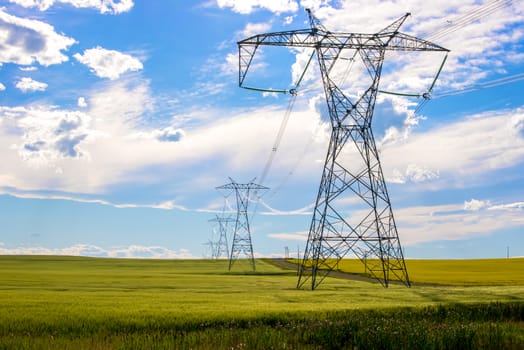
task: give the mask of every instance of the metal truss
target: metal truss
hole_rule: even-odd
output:
[[[239,184],[230,178],[231,183],[217,187],[216,190],[228,191],[227,197],[233,192],[235,193],[237,205],[237,213],[229,262],[229,271],[242,253],[249,259],[253,270],[256,270],[252,244],[248,212],[248,205],[251,199],[251,195],[258,193],[260,191],[269,189],[270,188],[254,183],[255,178],[250,182],[246,184]]]
[[[448,50],[431,42],[401,33],[399,29],[409,15],[405,15],[376,34],[336,33],[326,30],[308,9],[310,29],[297,30],[256,35],[239,42],[239,83],[242,88],[245,78],[257,49],[262,46],[275,46],[309,48],[315,49],[320,69],[332,130],[306,247],[299,271],[297,289],[311,281],[311,289],[315,289],[332,270],[337,268],[341,259],[347,256],[355,256],[363,262],[368,273],[387,287],[391,279],[399,280],[409,287],[410,283],[383,173],[371,126],[374,108],[386,51],[426,51],[447,52]],[[343,56],[359,57],[368,74],[369,85],[360,95],[351,99],[336,85],[332,71],[335,64]],[[349,214],[343,212],[341,201],[354,203],[355,210]]]
[[[236,222],[236,220],[230,217],[218,216],[217,214],[215,218],[209,220],[209,222],[216,224],[218,228],[218,236],[219,236],[218,240],[214,245],[214,251],[213,258],[218,259],[221,257],[230,258],[227,236],[228,231],[230,223]]]

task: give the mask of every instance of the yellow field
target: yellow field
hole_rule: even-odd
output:
[[[464,260],[416,260],[406,259],[406,265],[409,277],[412,283],[470,286],[509,285],[524,285],[524,258],[512,258],[508,259],[486,259]],[[343,259],[339,264],[339,270],[345,272],[362,274],[366,271],[363,263],[356,259]]]

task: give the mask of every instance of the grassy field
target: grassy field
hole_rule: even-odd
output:
[[[462,286],[501,286],[524,285],[524,258],[514,258],[510,259],[487,259],[465,260],[406,260],[406,265],[410,279],[415,284],[436,284]],[[339,270],[345,272],[356,273],[360,274],[365,272],[365,267],[363,263],[355,259],[343,259],[339,265]]]
[[[226,261],[200,260],[148,260],[54,257],[0,256],[0,349],[99,349],[132,348],[163,349],[184,348],[222,349],[233,348],[259,349],[274,348],[382,348],[400,349],[425,347],[429,349],[456,348],[452,344],[469,344],[471,348],[524,348],[524,288],[523,273],[524,259],[514,259],[519,263],[511,268],[500,268],[497,283],[476,283],[479,279],[466,280],[463,284],[449,282],[449,274],[440,275],[442,261],[428,261],[409,272],[415,282],[419,280],[418,274],[434,285],[416,285],[411,288],[394,285],[385,290],[379,284],[329,278],[316,291],[296,290],[296,272],[279,268],[267,261],[257,259],[257,272],[252,272],[240,260],[229,273]],[[483,271],[483,261],[473,261],[471,266]]]

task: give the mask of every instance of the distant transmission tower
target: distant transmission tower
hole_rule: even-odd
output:
[[[248,213],[248,206],[251,194],[256,194],[260,191],[269,189],[267,187],[254,183],[255,178],[250,182],[246,184],[239,184],[230,178],[231,183],[217,187],[217,190],[225,190],[230,191],[226,197],[233,192],[235,192],[237,204],[237,213],[229,262],[229,271],[237,258],[242,254],[246,255],[250,260],[253,270],[255,270],[255,266]]]
[[[297,287],[301,287],[311,278],[311,289],[315,289],[330,272],[337,267],[341,259],[351,253],[361,260],[369,273],[387,287],[392,275],[406,285],[410,284],[377,149],[371,128],[372,118],[384,59],[385,51],[436,51],[447,52],[448,50],[430,42],[399,32],[400,27],[409,15],[405,15],[376,34],[344,33],[334,33],[326,30],[308,9],[310,29],[279,32],[255,35],[239,42],[239,84],[243,88],[244,81],[256,50],[261,46],[277,46],[314,49],[318,60],[332,129],[331,137],[320,184],[306,247],[299,272]],[[369,87],[362,89],[362,95],[350,98],[335,84],[334,77],[336,73],[335,64],[338,60],[358,57],[365,67],[369,77]],[[349,215],[341,212],[341,200],[354,202],[356,210]]]
[[[215,251],[214,258],[218,259],[221,257],[229,258],[229,250],[228,245],[227,234],[229,231],[229,224],[237,221],[230,217],[218,216],[217,214],[216,217],[208,221],[214,223],[218,226],[218,235],[219,236],[218,241],[214,244]]]
[[[203,244],[207,246],[208,246],[210,251],[211,259],[214,259],[215,257],[216,251],[215,246],[215,242],[211,241],[213,240],[207,240],[209,241]],[[205,257],[207,257],[207,251],[205,254]]]

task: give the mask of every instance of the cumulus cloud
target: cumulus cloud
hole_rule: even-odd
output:
[[[30,67],[19,67],[19,70],[26,72],[35,71],[37,70],[37,67],[33,66],[28,66]]]
[[[264,9],[272,12],[278,14],[288,12],[298,12],[298,5],[297,1],[291,0],[217,0],[217,3],[220,8],[231,8],[235,12],[242,14],[249,14],[253,12],[258,9]]]
[[[0,84],[0,91],[2,91],[6,90],[5,84],[4,86],[1,82]]]
[[[220,66],[220,70],[221,74],[225,75],[229,75],[233,76],[239,73],[237,73],[238,69],[238,54],[236,53],[231,53],[226,56],[225,60]]]
[[[482,201],[480,200],[472,199],[469,201],[465,201],[464,204],[464,210],[477,211],[488,207],[491,205],[490,201]]]
[[[303,242],[306,242],[308,237],[309,233],[308,231],[302,231],[300,232],[293,232],[285,233],[287,232],[281,233],[271,233],[267,235],[268,237],[280,240],[291,240]]]
[[[133,134],[129,135],[129,139],[144,140],[157,140],[161,142],[180,142],[185,135],[185,131],[183,129],[172,126],[169,126],[164,128],[159,129],[155,129],[151,131],[139,131]]]
[[[125,12],[130,11],[134,4],[133,0],[61,0],[8,0],[11,2],[27,8],[36,7],[41,11],[45,11],[56,4],[62,3],[63,4],[68,4],[76,8],[92,8],[97,10],[104,15],[105,13],[112,14],[119,14]]]
[[[25,191],[51,191],[68,194],[81,199],[83,194],[97,195],[101,199],[118,204],[121,200],[102,194],[117,188],[133,187],[137,194],[136,185],[148,186],[152,198],[156,198],[154,205],[160,208],[177,208],[180,204],[188,206],[188,199],[194,191],[207,190],[211,184],[219,184],[233,172],[241,179],[251,177],[260,170],[261,160],[265,160],[272,146],[272,140],[280,124],[284,108],[266,107],[247,111],[198,109],[185,113],[183,120],[175,117],[168,125],[156,128],[144,122],[155,109],[156,101],[146,81],[130,77],[111,81],[101,82],[89,93],[84,92],[88,107],[81,110],[62,109],[34,105],[30,107],[1,107],[0,112],[0,148],[4,161],[0,167],[0,178],[4,186]],[[289,172],[289,164],[297,163],[297,154],[301,154],[318,124],[318,115],[307,110],[296,110],[297,115],[290,118],[286,138],[279,146],[282,151],[273,163],[273,172]],[[296,178],[309,177],[311,167],[320,167],[314,160],[323,157],[324,149],[316,147],[328,141],[320,138],[313,140],[299,171],[293,173]],[[123,203],[143,205],[143,198],[127,196]],[[168,190],[160,184],[171,183]],[[206,204],[191,205],[200,208]],[[186,133],[187,123],[191,131]]]
[[[20,90],[25,93],[26,92],[40,91],[44,91],[48,88],[48,84],[34,80],[33,79],[28,77],[24,77],[17,82],[15,86]]]
[[[264,33],[269,31],[271,27],[271,23],[248,23],[242,31],[237,35],[238,37],[245,38],[250,37],[257,34]]]
[[[429,206],[420,206],[399,208],[395,208],[395,217],[400,238],[403,246],[412,246],[420,243],[444,240],[463,240],[491,234],[495,231],[524,226],[524,221],[522,217],[524,210],[524,202],[507,203],[494,205],[490,200],[479,200],[473,199],[463,203]],[[301,232],[291,232],[269,233],[268,237],[280,240],[290,240],[303,241],[307,239],[308,231]],[[352,215],[359,218],[364,212],[354,211]]]
[[[114,80],[118,78],[127,71],[138,71],[143,69],[142,63],[137,59],[129,55],[113,50],[108,50],[98,46],[94,48],[85,50],[83,54],[76,53],[72,56],[83,64],[87,65],[96,76],[103,78],[109,78],[110,80]]]
[[[292,72],[292,79],[293,83],[297,83],[301,77],[302,79],[302,83],[306,83],[308,81],[313,79],[317,76],[315,71],[308,66],[309,61],[310,63],[312,52],[309,48],[309,50],[300,50],[296,55],[296,59],[295,63],[293,63],[291,68]],[[307,66],[309,68],[305,70]]]
[[[143,121],[153,109],[154,99],[150,93],[148,84],[140,80],[120,79],[101,83],[85,96],[88,106],[81,110],[68,109],[35,104],[30,107],[0,107],[0,148],[2,156],[5,161],[0,167],[0,177],[4,186],[21,190],[50,190],[61,193],[99,194],[114,184],[125,186],[126,183],[158,181],[165,173],[151,170],[154,165],[163,164],[172,164],[180,154],[173,147],[180,142],[160,142],[154,137],[136,139],[132,136],[140,132],[148,133],[152,130],[151,126],[144,126]],[[153,205],[164,208],[175,208],[176,204],[169,201],[176,197],[163,193]],[[160,128],[159,137],[172,140],[182,135],[178,128],[168,129]],[[125,200],[125,203],[142,204],[142,201]],[[183,158],[191,158],[195,155],[186,151]],[[150,169],[150,173],[142,175],[142,168]],[[83,195],[73,196],[81,199]],[[112,203],[119,203],[118,199]]]
[[[89,129],[91,121],[90,116],[84,113],[75,111],[59,110],[51,108],[0,107],[0,116],[3,120],[3,131],[8,134],[15,135],[20,135],[21,144],[13,144],[12,148],[17,149],[21,158],[34,164],[47,164],[62,158],[79,158],[87,154],[81,149],[81,145],[87,138],[92,131]]]
[[[402,244],[407,246],[425,242],[443,240],[462,240],[490,234],[498,230],[520,227],[524,224],[522,217],[524,206],[522,202],[497,205],[489,205],[490,201],[471,200],[461,204],[455,204],[401,208],[395,209],[395,216]]]
[[[182,129],[170,127],[168,127],[161,130],[156,131],[155,134],[156,137],[159,141],[174,142],[180,141],[185,134],[185,133]]]
[[[502,204],[490,206],[486,209],[491,210],[512,210],[510,211],[520,210],[524,209],[524,202],[516,202],[514,203]]]
[[[395,183],[404,183],[408,182],[419,183],[434,180],[439,178],[439,171],[432,170],[425,166],[421,166],[414,164],[408,164],[404,172],[397,171],[399,170],[394,168],[393,176],[391,179],[387,179]]]
[[[409,179],[413,181],[438,182],[440,186],[450,186],[454,187],[471,186],[483,178],[487,181],[493,181],[492,176],[486,179],[484,175],[520,164],[524,161],[524,136],[522,132],[524,125],[519,122],[524,116],[524,110],[520,108],[510,110],[490,111],[475,115],[423,132],[414,132],[410,138],[399,143],[384,148],[381,156],[386,177],[398,180],[395,182],[404,182]]]
[[[60,248],[49,248],[40,246],[28,247],[21,247],[9,248],[4,244],[0,243],[0,255],[58,255],[75,256],[98,257],[121,258],[140,258],[163,259],[189,259],[196,258],[186,249],[182,248],[177,251],[160,246],[149,246],[133,245],[122,247],[118,247],[104,248],[96,245],[88,244],[76,244],[68,247]]]
[[[64,35],[57,33],[52,25],[39,21],[16,17],[6,13],[4,9],[0,8],[0,36],[0,63],[13,63],[21,65],[30,65],[36,62],[44,66],[61,63],[67,61],[68,57],[62,53],[75,43],[75,40]]]
[[[518,55],[518,45],[514,45],[522,36],[521,24],[524,18],[524,7],[518,2],[502,2],[495,5],[489,2],[482,4],[471,1],[458,3],[446,1],[434,2],[430,5],[417,1],[408,1],[400,5],[390,1],[344,0],[332,5],[327,2],[316,6],[315,14],[327,28],[333,31],[361,32],[364,27],[368,33],[378,31],[406,12],[412,13],[400,30],[429,40],[451,50],[443,71],[437,83],[436,90],[442,87],[458,88],[465,85],[471,85],[493,73],[506,63],[516,58],[522,60]],[[426,91],[430,86],[439,66],[443,59],[443,55],[427,53],[412,53],[408,54],[389,55],[385,63],[380,87],[385,90],[409,93],[421,93]],[[301,1],[302,6],[307,6],[306,1]]]
[[[79,107],[84,108],[88,106],[85,98],[83,97],[79,97],[77,101],[78,108]]]

